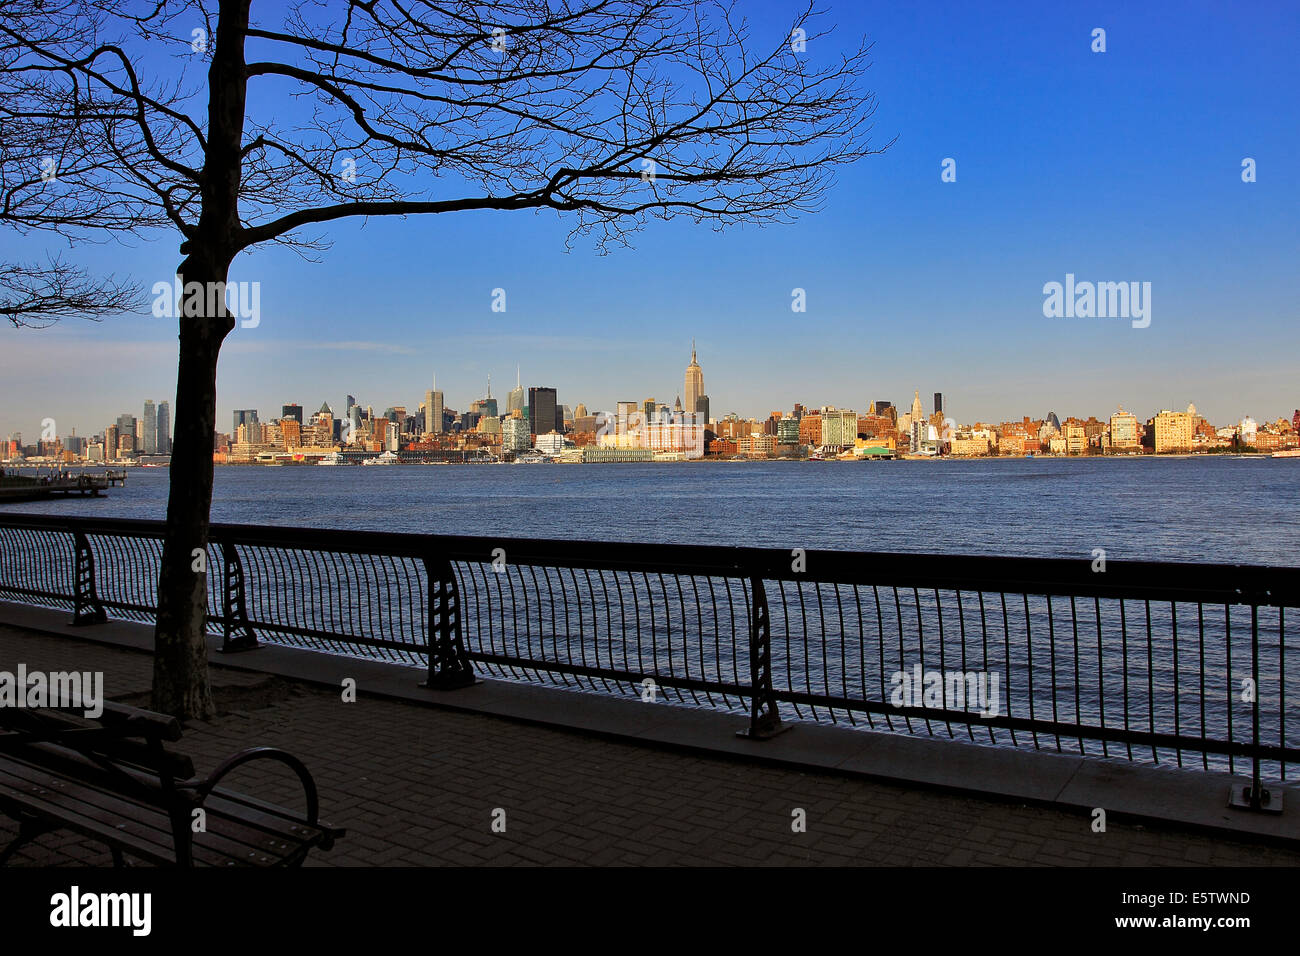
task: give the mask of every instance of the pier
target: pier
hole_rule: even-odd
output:
[[[116,484],[124,484],[126,474],[109,472],[102,476],[82,474],[75,476],[34,476],[6,475],[0,476],[0,503],[43,500],[59,496],[101,497],[101,492]]]

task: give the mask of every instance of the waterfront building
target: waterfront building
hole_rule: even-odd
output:
[[[781,417],[777,423],[776,432],[776,439],[779,444],[799,444],[799,429],[800,421],[792,416]]]
[[[517,452],[524,451],[532,447],[531,435],[528,420],[523,417],[522,411],[517,409],[502,421],[502,450]]]
[[[302,406],[296,403],[292,403],[283,405],[281,419],[293,419],[301,426],[304,422]]]
[[[776,441],[775,436],[758,432],[754,432],[747,436],[742,436],[737,439],[737,453],[753,458],[764,458],[771,457],[775,450]]]
[[[1192,450],[1194,426],[1196,414],[1194,405],[1189,405],[1187,412],[1160,411],[1154,418],[1154,449],[1157,454],[1163,453],[1188,452]]]
[[[565,439],[563,435],[555,430],[545,434],[537,436],[534,447],[543,454],[553,456],[559,455],[565,448]]]
[[[858,417],[856,411],[827,406],[821,409],[819,442],[822,446],[841,449],[853,446],[856,440]]]
[[[585,463],[644,462],[652,461],[654,457],[654,452],[647,448],[633,447],[618,447],[598,445],[584,445],[580,450],[581,456],[580,460]]]
[[[1085,426],[1081,423],[1067,423],[1064,429],[1064,437],[1066,448],[1066,453],[1070,455],[1080,455],[1087,454],[1088,442]]]
[[[992,451],[992,443],[989,435],[985,432],[979,433],[958,433],[951,438],[948,452],[954,456],[986,456]]]
[[[1136,416],[1124,410],[1120,405],[1118,412],[1111,416],[1109,423],[1109,447],[1115,451],[1137,451],[1140,446],[1139,422]]]
[[[1253,446],[1255,442],[1258,431],[1258,423],[1251,416],[1247,416],[1240,420],[1238,431],[1242,444],[1249,446]]]

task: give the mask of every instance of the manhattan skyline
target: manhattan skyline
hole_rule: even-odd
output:
[[[958,417],[1003,420],[1030,414],[1101,414],[1114,402],[1149,413],[1194,402],[1213,421],[1286,414],[1295,405],[1293,341],[1299,292],[1294,214],[1300,189],[1288,168],[1300,145],[1289,95],[1300,78],[1286,39],[1300,31],[1300,11],[1263,7],[1248,17],[1180,6],[1046,10],[1014,4],[1014,32],[956,4],[834,6],[837,34],[816,42],[839,50],[863,34],[876,43],[870,80],[879,98],[873,136],[891,149],[841,172],[821,211],[790,226],[712,231],[681,223],[656,224],[604,257],[580,239],[565,253],[565,226],[552,217],[470,212],[453,224],[391,221],[337,225],[318,264],[275,248],[236,260],[230,279],[261,283],[261,322],[231,334],[220,361],[218,422],[235,409],[354,394],[377,406],[419,400],[435,368],[449,407],[467,407],[488,378],[510,383],[520,362],[526,383],[553,385],[564,403],[598,408],[650,394],[672,403],[680,384],[682,346],[694,335],[707,368],[712,415],[759,416],[802,400],[862,408],[870,398],[940,390],[955,397]],[[51,329],[0,329],[0,374],[6,385],[0,433],[30,432],[47,416],[87,434],[102,425],[100,410],[135,410],[143,397],[174,401],[176,323],[144,313],[93,323],[68,320]],[[1042,288],[1069,275],[1097,282],[1151,282],[1151,325],[1140,329],[1118,319],[1044,317]],[[145,288],[170,279],[179,258],[173,241],[76,247],[75,258],[93,271],[129,275]],[[778,30],[785,5],[746,6],[757,30]],[[29,240],[4,234],[0,253],[30,255]],[[1090,34],[1105,28],[1107,51],[1092,52]],[[791,312],[794,289],[806,291],[807,312]],[[506,312],[492,312],[493,289],[507,292]],[[1258,164],[1255,182],[1241,180],[1245,157]],[[946,158],[955,159],[956,182],[940,180]]]

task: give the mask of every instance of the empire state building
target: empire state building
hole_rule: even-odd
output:
[[[685,372],[685,384],[684,388],[685,396],[684,408],[687,414],[694,414],[697,410],[698,400],[705,395],[702,370],[696,359],[695,346],[693,340],[691,361]]]

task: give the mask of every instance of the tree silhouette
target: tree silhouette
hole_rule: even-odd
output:
[[[186,718],[212,713],[205,645],[206,579],[190,569],[193,550],[206,547],[212,489],[217,355],[236,318],[211,288],[223,289],[234,257],[264,243],[288,243],[307,255],[324,248],[324,226],[342,218],[450,213],[478,209],[555,211],[603,252],[651,219],[682,217],[719,228],[735,222],[776,223],[821,206],[835,168],[875,152],[867,140],[875,96],[862,88],[869,47],[838,48],[812,6],[793,11],[787,28],[760,36],[732,4],[707,0],[366,0],[277,3],[243,0],[0,0],[0,221],[21,232],[44,232],[71,240],[178,233],[182,295],[174,440],[156,630],[154,707]],[[69,314],[95,316],[131,307],[131,290],[52,259],[45,265],[13,265],[0,271],[0,311],[17,324],[41,324]]]

